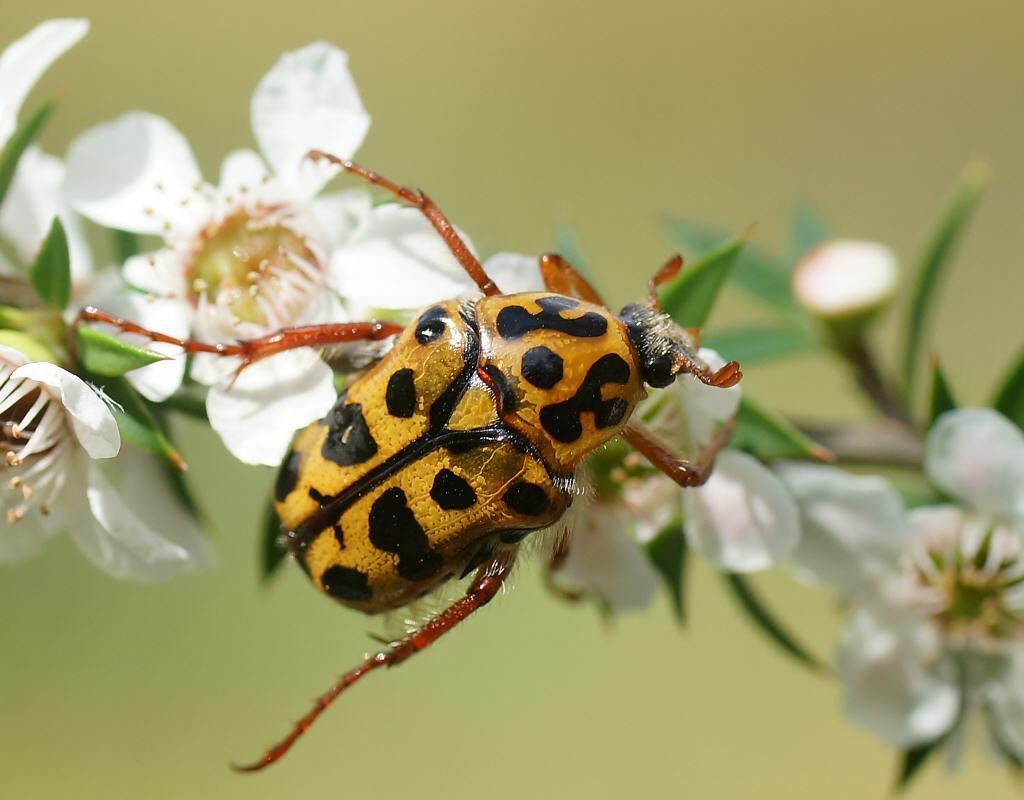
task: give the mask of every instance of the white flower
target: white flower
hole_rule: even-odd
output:
[[[320,148],[348,156],[359,146],[370,123],[347,67],[347,55],[324,42],[285,55],[258,84],[252,100],[252,124],[264,158],[249,150],[236,151],[225,159],[216,188],[203,182],[188,143],[167,120],[139,111],[85,132],[69,149],[67,190],[77,209],[100,224],[163,237],[163,249],[129,259],[123,268],[126,281],[150,294],[125,300],[136,322],[167,334],[219,342],[253,338],[285,326],[346,321],[346,312],[327,284],[330,253],[371,215],[370,195],[359,189],[315,199],[336,169],[304,159],[309,149]],[[282,353],[250,366],[231,384],[237,362],[209,357],[194,359],[192,377],[209,385],[208,408],[211,424],[236,456],[249,463],[278,464],[295,429],[326,413],[335,400],[331,369],[310,349]],[[162,400],[179,388],[184,372],[183,358],[146,367],[130,376],[138,390],[152,400]],[[172,355],[176,348],[158,344],[153,348]]]
[[[41,242],[47,233],[55,216],[59,216],[67,234],[71,260],[72,281],[78,293],[84,290],[92,274],[92,261],[78,218],[67,205],[62,196],[64,166],[60,159],[44,153],[33,144],[23,153],[0,211],[0,235],[9,247],[0,249],[0,273],[11,275],[23,272],[36,256]],[[42,74],[51,64],[84,36],[88,30],[88,21],[80,19],[56,19],[42,23],[25,36],[8,46],[0,56],[0,148],[5,144],[16,128],[18,114],[26,96]]]
[[[888,482],[878,477],[850,475],[832,467],[788,464],[779,466],[780,474],[797,498],[803,518],[804,538],[793,558],[801,575],[836,587],[853,610],[838,656],[839,672],[847,686],[847,708],[854,720],[903,748],[937,739],[950,731],[959,714],[984,708],[1000,741],[1024,757],[1024,696],[1019,679],[1024,666],[1024,434],[1007,419],[987,408],[948,412],[937,421],[926,439],[925,473],[960,503],[907,510]]]
[[[789,555],[801,537],[797,506],[778,477],[748,454],[727,450],[719,453],[711,476],[704,485],[681,490],[670,478],[645,466],[640,475],[629,477],[626,473],[643,461],[637,453],[625,456],[623,468],[613,468],[609,477],[620,484],[621,496],[614,499],[598,496],[575,526],[565,566],[553,576],[562,585],[591,589],[601,595],[615,611],[634,608],[654,598],[658,578],[653,569],[635,568],[642,544],[652,539],[674,520],[681,520],[689,546],[729,572],[748,572],[765,569]],[[682,375],[670,387],[654,392],[636,411],[673,449],[695,462],[712,443],[723,425],[735,416],[740,397],[738,385],[727,389],[708,386],[691,375]],[[614,541],[615,552],[637,551],[622,563],[633,565],[619,573],[620,586],[611,587],[611,577],[603,577],[602,566],[587,564],[589,550],[599,547],[586,540],[595,536],[606,542]],[[716,352],[702,348],[699,355],[713,371],[726,363]],[[611,552],[612,544],[601,544],[602,552]],[[629,598],[629,603],[620,603],[617,598]]]
[[[36,553],[48,538],[64,529],[92,562],[115,578],[156,579],[208,565],[212,556],[193,522],[172,495],[154,459],[129,449],[119,455],[121,441],[114,417],[102,399],[78,377],[48,362],[32,362],[18,350],[0,346],[0,439],[4,448],[0,500],[4,517],[0,531],[0,562],[18,562]],[[104,470],[98,461],[107,459],[113,468]]]
[[[898,264],[895,254],[887,246],[875,242],[851,240],[833,240],[811,251],[795,269],[793,275],[793,291],[798,301],[813,314],[824,319],[838,319],[869,314],[881,308],[893,295],[896,289],[899,275]]]

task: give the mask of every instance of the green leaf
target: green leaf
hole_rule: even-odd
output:
[[[745,397],[741,400],[737,416],[735,429],[730,446],[750,453],[763,460],[782,458],[835,461],[833,453],[812,440],[783,418],[761,407]]]
[[[999,386],[992,406],[1024,430],[1024,350]]]
[[[55,308],[64,309],[70,300],[71,287],[70,258],[66,234],[58,216],[54,217],[49,231],[34,262],[29,269],[29,276],[33,287],[41,299]]]
[[[912,395],[925,330],[935,293],[945,266],[948,262],[957,242],[963,233],[971,213],[977,204],[988,182],[988,167],[980,163],[971,163],[965,170],[955,186],[948,204],[926,246],[917,270],[904,346],[902,365],[904,383],[908,396]]]
[[[790,635],[761,601],[743,576],[735,573],[723,573],[726,582],[743,609],[748,615],[769,638],[791,656],[813,670],[820,671],[824,669],[823,665]]]
[[[948,736],[944,735],[934,740],[903,751],[901,764],[896,784],[897,791],[902,791],[906,789],[932,755],[945,741]]]
[[[130,258],[136,255],[140,252],[140,244],[138,235],[132,232],[116,229],[111,230],[113,242],[113,246],[115,257],[118,263],[122,264]]]
[[[742,367],[757,363],[793,355],[813,352],[819,349],[819,343],[803,330],[788,328],[745,328],[721,331],[705,336],[702,344],[717,351],[727,359],[739,361]]]
[[[280,539],[283,531],[272,500],[267,506],[264,515],[262,537],[262,547],[261,580],[266,581],[275,573],[288,555],[288,549],[282,546]]]
[[[675,519],[644,545],[645,552],[664,582],[669,592],[672,607],[679,624],[685,623],[685,602],[684,583],[687,564],[688,549],[681,519]]]
[[[106,377],[118,377],[127,372],[165,359],[166,357],[156,352],[135,346],[104,332],[88,326],[80,326],[77,330],[77,355],[79,361],[87,371]]]
[[[187,415],[201,421],[208,422],[208,416],[206,410],[206,399],[205,392],[196,391],[193,387],[183,386],[176,392],[164,400],[161,405],[167,408]]]
[[[802,201],[795,206],[791,214],[791,238],[793,254],[792,262],[793,266],[799,263],[809,252],[823,243],[829,238],[828,225],[819,207],[807,201]]]
[[[733,268],[737,256],[746,242],[746,236],[729,239],[701,257],[693,264],[684,268],[681,274],[671,282],[660,289],[659,293],[663,311],[669,314],[678,324],[688,327],[703,327],[719,292]]]
[[[31,336],[20,331],[12,330],[0,330],[0,345],[13,348],[21,352],[33,361],[43,361],[51,363],[57,363],[58,358],[44,345]]]
[[[803,321],[805,317],[792,295],[788,268],[759,249],[748,246],[738,255],[732,274],[732,281],[746,293],[792,321]],[[667,224],[671,238],[687,253],[706,254],[726,237],[712,228],[684,220],[670,220]]]
[[[937,358],[932,363],[932,385],[929,400],[927,423],[927,429],[931,427],[939,416],[947,411],[955,409],[957,405],[948,382]]]
[[[49,102],[44,104],[18,128],[0,153],[0,206],[3,203],[17,169],[18,164],[24,152],[31,143],[46,120],[56,107],[55,103]]]
[[[144,401],[126,379],[118,377],[96,378],[97,383],[109,399],[117,405],[111,408],[123,439],[148,452],[161,456],[176,468],[182,471],[187,468],[185,461],[162,430],[158,421],[152,414]]]

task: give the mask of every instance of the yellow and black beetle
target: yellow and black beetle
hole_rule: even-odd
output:
[[[98,321],[194,352],[240,357],[243,366],[286,349],[395,338],[386,356],[356,375],[328,415],[299,433],[275,484],[275,505],[294,557],[319,589],[344,604],[370,614],[403,606],[454,577],[475,574],[464,596],[415,631],[345,674],[284,739],[245,771],[261,769],[280,758],[342,691],[379,665],[394,666],[425,647],[494,597],[511,569],[519,544],[529,533],[557,523],[573,500],[575,474],[588,455],[614,436],[622,436],[649,461],[685,487],[705,481],[726,433],[695,464],[678,457],[631,414],[649,386],[664,387],[686,372],[713,386],[732,387],[742,376],[735,361],[713,372],[698,358],[696,337],[659,311],[656,289],[677,274],[683,261],[675,255],[651,280],[649,298],[614,315],[581,275],[557,254],[539,260],[547,292],[503,295],[448,220],[426,194],[403,187],[346,160],[315,150],[309,157],[333,162],[421,210],[483,293],[479,300],[441,302],[423,311],[406,329],[388,322],[363,322],[290,328],[262,338],[228,345],[175,339],[89,307],[80,312],[80,321]]]

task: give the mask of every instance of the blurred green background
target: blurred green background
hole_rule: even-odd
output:
[[[44,78],[32,101],[59,94],[62,103],[42,142],[61,154],[77,130],[138,107],[168,116],[185,133],[210,177],[227,151],[251,143],[247,107],[253,86],[283,51],[322,37],[344,47],[374,123],[359,160],[396,179],[425,187],[484,250],[550,250],[557,225],[570,222],[609,294],[619,303],[641,294],[648,275],[674,248],[662,229],[666,214],[704,218],[736,231],[756,222],[759,244],[784,248],[790,209],[798,198],[816,199],[838,233],[887,241],[911,264],[952,180],[972,155],[991,159],[995,177],[945,288],[932,339],[963,399],[980,402],[1022,343],[1024,155],[1024,59],[1021,3],[631,2],[291,2],[44,3],[5,7],[1,38],[6,44],[46,17],[87,14],[92,33]],[[535,564],[519,571],[516,588],[428,654],[392,673],[374,676],[340,702],[285,761],[261,776],[234,776],[226,763],[255,757],[340,673],[374,645],[366,634],[380,625],[324,600],[293,567],[266,588],[257,582],[257,529],[272,473],[235,464],[216,440],[187,427],[190,476],[211,516],[222,567],[210,574],[155,586],[116,583],[100,575],[61,539],[39,559],[0,576],[0,795],[13,798],[346,797],[658,797],[861,798],[887,795],[897,762],[885,746],[844,721],[836,684],[807,674],[772,648],[745,622],[711,570],[699,564],[690,591],[690,625],[678,631],[665,604],[607,626],[587,607],[564,605],[544,593]],[[744,390],[778,409],[850,417],[866,413],[840,367],[809,359],[749,371]],[[832,653],[839,621],[829,599],[778,573],[756,580],[821,655]],[[931,763],[910,797],[1011,796],[1016,784],[975,742],[956,776]],[[731,292],[717,310],[711,326],[754,318],[762,312]]]

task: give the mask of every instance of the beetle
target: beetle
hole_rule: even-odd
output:
[[[425,193],[400,186],[372,171],[322,151],[312,151],[309,158],[329,161],[423,212],[483,295],[478,300],[446,300],[421,311],[407,327],[376,321],[288,328],[257,339],[222,345],[179,339],[146,329],[92,307],[83,308],[77,321],[107,323],[127,332],[180,346],[188,353],[211,353],[240,358],[240,370],[257,360],[292,348],[390,340],[394,344],[379,360],[357,373],[328,415],[297,434],[274,485],[274,501],[292,555],[318,589],[344,605],[371,614],[398,608],[432,591],[449,579],[474,575],[463,596],[417,629],[343,675],[281,741],[241,771],[257,771],[280,759],[338,695],[372,670],[406,661],[491,600],[508,577],[523,539],[558,522],[573,501],[576,475],[589,455],[618,435],[684,488],[706,482],[718,451],[728,441],[728,428],[693,464],[675,453],[632,414],[649,387],[665,387],[684,373],[722,389],[735,385],[743,375],[734,361],[713,372],[697,355],[697,337],[661,313],[656,289],[679,273],[683,259],[674,255],[650,280],[648,297],[614,314],[582,275],[561,255],[542,255],[539,268],[547,291],[503,295],[448,219]]]

